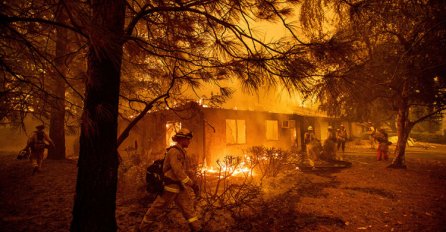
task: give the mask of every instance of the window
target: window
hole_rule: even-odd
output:
[[[182,122],[168,121],[166,124],[166,145],[169,146],[175,145],[175,143],[172,139],[172,138],[176,133],[176,132],[180,130],[182,126],[181,123]]]
[[[246,127],[245,120],[241,120],[227,119],[226,122],[226,140],[227,144],[242,144],[246,143]]]
[[[266,139],[269,140],[279,140],[278,133],[278,121],[276,120],[266,120]]]

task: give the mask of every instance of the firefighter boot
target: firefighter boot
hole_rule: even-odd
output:
[[[38,168],[37,166],[33,168],[32,175],[35,175],[39,170],[39,166]]]

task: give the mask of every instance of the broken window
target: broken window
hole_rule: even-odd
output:
[[[246,142],[246,127],[245,120],[241,120],[227,119],[226,122],[226,143],[229,144],[245,144]]]
[[[278,121],[276,120],[266,120],[266,139],[269,140],[279,140],[278,131]]]

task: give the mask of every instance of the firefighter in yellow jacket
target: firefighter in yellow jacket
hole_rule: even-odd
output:
[[[156,198],[146,213],[139,227],[139,231],[151,231],[153,223],[156,221],[157,217],[161,215],[171,202],[174,202],[180,209],[189,224],[192,231],[199,231],[201,227],[194,209],[194,180],[193,182],[194,177],[190,170],[191,170],[190,163],[186,154],[186,149],[189,145],[192,134],[187,128],[181,128],[172,138],[176,145],[170,148],[166,154],[163,166],[164,180],[165,184],[163,193]]]
[[[36,127],[37,130],[33,132],[33,135],[28,139],[27,144],[24,150],[26,150],[30,149],[31,151],[30,159],[32,164],[33,170],[32,174],[34,175],[35,173],[40,171],[44,157],[44,149],[48,148],[50,146],[54,147],[54,143],[44,131],[45,126],[44,125],[40,125]]]
[[[320,151],[320,146],[321,148],[320,142],[316,137],[312,126],[309,126],[307,130],[304,135],[304,140],[306,147],[306,154],[307,162],[308,160],[310,166],[314,167],[316,161],[318,160]]]

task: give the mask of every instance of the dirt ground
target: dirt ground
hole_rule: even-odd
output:
[[[218,229],[207,229],[211,231],[383,231],[446,231],[446,146],[429,144],[421,146],[408,148],[407,159],[408,170],[389,169],[385,167],[392,161],[376,161],[372,150],[358,146],[350,146],[344,158],[353,163],[351,168],[326,171],[311,171],[290,175],[276,183],[272,183],[270,198],[264,206],[255,213],[231,225],[223,225]],[[45,160],[43,171],[32,176],[29,162],[15,159],[16,154],[2,153],[0,157],[0,230],[5,232],[30,231],[69,231],[76,177],[76,160],[53,161]],[[126,181],[120,181],[117,203],[116,217],[120,231],[132,231],[142,218],[149,201],[142,191]],[[176,226],[168,228],[162,231],[184,231],[186,228],[175,210],[173,214],[180,220]],[[274,184],[278,190],[285,185],[292,187],[274,195]]]

